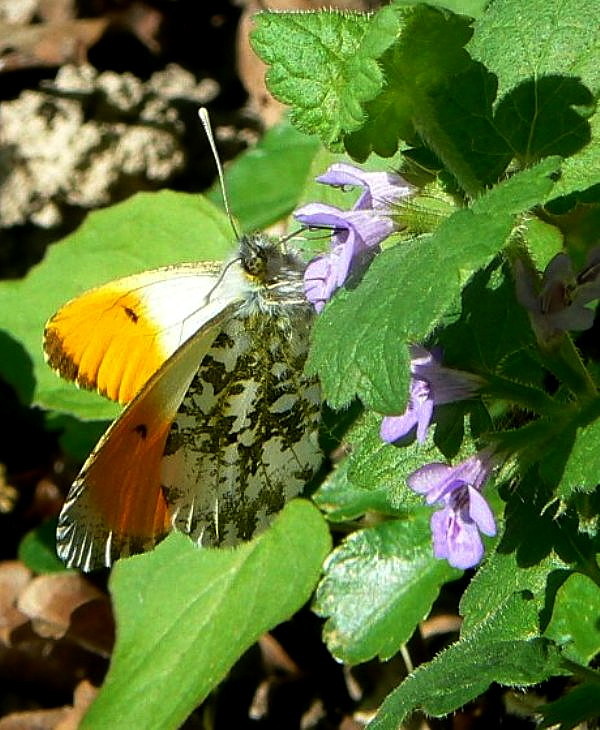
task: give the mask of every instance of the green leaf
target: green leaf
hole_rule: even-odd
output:
[[[600,420],[592,420],[589,424],[578,429],[571,449],[565,453],[566,461],[557,489],[557,495],[565,500],[575,492],[588,492],[594,491],[598,483],[598,477],[600,466]],[[597,419],[600,411],[600,402],[596,404],[595,413]]]
[[[18,554],[19,559],[29,568],[36,573],[40,574],[66,571],[65,566],[56,554],[56,520],[54,519],[46,522],[26,534],[19,545]]]
[[[559,645],[563,646],[563,654],[574,661],[586,665],[600,652],[600,627],[598,621],[600,614],[600,588],[589,577],[579,574],[573,574],[561,585],[556,594],[554,609],[550,623],[543,634],[553,640]]]
[[[265,632],[291,616],[309,597],[319,576],[321,564],[331,545],[325,522],[315,507],[302,499],[288,504],[269,530],[251,542],[234,549],[196,549],[186,537],[174,533],[151,553],[119,562],[113,572],[110,585],[118,623],[117,645],[105,684],[84,720],[82,728],[153,727],[176,728],[222,679],[241,654]]]
[[[387,82],[381,93],[364,105],[367,117],[364,125],[345,139],[346,147],[353,157],[363,160],[373,151],[388,158],[397,148],[399,138],[412,145],[426,144],[469,195],[474,197],[482,192],[484,185],[495,183],[511,159],[511,151],[503,138],[494,127],[492,106],[496,91],[496,79],[481,64],[472,62],[464,47],[472,33],[469,19],[421,4],[406,9],[406,3],[395,2],[391,7],[399,14],[400,32],[397,40],[379,60]]]
[[[31,403],[35,389],[35,382],[32,359],[22,344],[18,341],[7,331],[0,329],[0,349],[2,356],[0,360],[0,375],[14,390],[22,404],[27,405]],[[10,316],[9,310],[3,309],[3,319],[8,320]],[[2,295],[2,288],[4,284],[0,282],[0,302]]]
[[[347,440],[351,446],[351,453],[347,460],[348,479],[354,486],[367,490],[386,489],[390,503],[398,509],[409,511],[422,504],[422,498],[406,486],[406,476],[427,462],[444,460],[443,454],[437,449],[430,438],[425,444],[413,443],[397,446],[384,442],[379,435],[381,422],[381,417],[373,413],[366,415],[347,436]]]
[[[520,595],[513,595],[507,601],[495,603],[496,614],[490,625],[485,623],[467,637],[457,642],[441,653],[432,661],[419,667],[393,692],[385,700],[376,717],[369,726],[370,730],[396,730],[410,713],[418,709],[437,717],[447,714],[484,692],[493,681],[516,687],[534,684],[556,673],[560,673],[558,652],[548,641],[538,638],[526,640],[512,638],[511,626],[517,628],[524,622],[526,626],[532,622],[533,607],[529,608],[527,599]],[[492,641],[489,634],[500,635],[495,625],[498,621],[505,626],[503,638]]]
[[[583,725],[586,720],[595,721],[600,715],[600,676],[595,680],[576,687],[563,697],[556,701],[539,707],[538,710],[544,719],[539,728],[545,728],[559,726],[559,730],[566,730]]]
[[[329,522],[342,522],[355,519],[368,512],[374,512],[389,515],[397,514],[398,510],[390,502],[389,490],[384,487],[370,489],[366,489],[354,486],[348,479],[348,468],[349,462],[347,458],[340,466],[332,471],[326,480],[312,496],[312,500],[326,515]]]
[[[59,443],[62,450],[77,462],[83,462],[111,423],[107,421],[83,421],[67,415],[49,411],[46,415],[46,428],[51,431],[60,431]]]
[[[466,190],[474,194],[481,189],[481,185],[441,124],[432,97],[435,92],[439,92],[452,77],[467,70],[471,61],[464,47],[472,34],[468,19],[424,5],[416,5],[410,8],[396,7],[400,26],[400,33],[396,41],[379,60],[387,83],[380,94],[365,105],[367,119],[360,129],[346,139],[346,147],[351,155],[363,160],[373,151],[385,157],[391,156],[398,147],[398,137],[413,145],[423,139],[456,176]]]
[[[256,145],[235,160],[225,171],[225,184],[232,213],[238,221],[242,231],[251,232],[265,228],[288,215],[297,204],[306,185],[313,160],[319,148],[317,137],[311,137],[299,132],[286,120],[269,130]],[[222,195],[220,187],[216,182],[207,197],[217,205],[222,205]]]
[[[526,243],[528,250],[537,269],[543,271],[552,258],[563,249],[563,236],[558,228],[537,218],[532,218],[525,222],[523,229],[523,237]]]
[[[588,119],[590,126],[591,141],[585,147],[566,159],[562,167],[562,174],[556,186],[556,195],[564,195],[584,191],[591,186],[597,186],[600,182],[599,178],[600,162],[600,108],[594,115]],[[597,188],[594,198],[598,202],[598,193]]]
[[[457,14],[465,15],[476,18],[482,14],[489,3],[488,0],[428,0],[428,5],[436,7],[445,8]],[[394,0],[394,5],[398,6],[405,5],[415,5],[415,0]]]
[[[516,552],[499,552],[507,549],[506,541],[501,543],[487,558],[485,562],[479,569],[463,595],[460,605],[460,611],[464,618],[463,626],[461,630],[462,635],[467,636],[473,631],[477,631],[484,622],[490,622],[498,609],[498,605],[510,599],[513,594],[527,591],[532,597],[531,606],[536,605],[538,613],[542,611],[547,593],[549,576],[553,574],[567,576],[567,566],[553,551],[537,561],[524,565]],[[525,635],[514,638],[530,638],[532,634],[540,634],[540,615],[532,613],[532,624],[525,627]],[[528,522],[533,537],[539,537],[539,526],[534,523]]]
[[[600,89],[600,68],[597,63],[599,42],[597,30],[598,14],[598,0],[534,0],[524,3],[519,0],[495,0],[475,23],[473,37],[467,49],[499,77],[499,95],[504,95],[528,78],[540,81],[553,73],[578,78],[595,93]]]
[[[427,616],[442,584],[459,577],[461,571],[453,570],[446,562],[433,558],[429,522],[429,510],[425,509],[411,519],[386,522],[372,528],[354,532],[330,555],[325,565],[325,574],[317,590],[314,609],[317,614],[328,619],[324,628],[324,638],[331,653],[340,661],[351,664],[363,662],[376,656],[385,661],[394,655],[413,633],[419,621]]]
[[[533,168],[518,173],[477,200],[470,209],[459,210],[444,221],[432,235],[398,245],[378,254],[356,290],[339,292],[318,318],[314,328],[313,346],[308,367],[320,376],[326,399],[335,408],[343,407],[358,395],[365,404],[385,414],[403,413],[408,391],[408,343],[425,342],[428,336],[450,312],[458,309],[461,290],[477,270],[487,265],[505,244],[514,225],[514,215],[546,200],[552,189],[551,175],[556,169],[557,159],[548,159]]]
[[[496,262],[491,266],[478,272],[462,291],[461,317],[440,332],[439,341],[444,353],[444,364],[486,375],[503,367],[508,356],[533,342],[533,337],[528,317],[524,309],[516,300],[514,282],[507,266]]]
[[[266,77],[268,86],[276,98],[293,106],[291,119],[298,129],[309,134],[317,133],[327,146],[339,147],[342,135],[360,126],[363,116],[361,103],[373,97],[382,86],[382,75],[372,53],[373,41],[365,37],[369,22],[368,16],[356,13],[343,13],[336,11],[323,11],[316,13],[260,13],[255,17],[256,28],[252,35],[252,45],[257,53],[270,67]]]
[[[492,561],[508,560],[500,575],[490,575],[487,582],[488,598],[484,595],[480,601],[484,606],[489,597],[504,592],[498,586],[505,586],[507,590],[530,590],[542,596],[544,592],[544,572],[555,581],[563,580],[574,567],[584,573],[599,549],[594,543],[593,536],[578,531],[579,519],[573,510],[560,506],[550,490],[546,488],[535,469],[530,469],[522,479],[503,495],[506,502],[504,517],[504,533]],[[551,610],[546,602],[545,611]]]
[[[467,49],[498,77],[499,99],[495,114],[495,126],[524,164],[552,154],[571,155],[584,147],[590,141],[590,128],[587,120],[600,85],[600,73],[598,65],[598,36],[597,31],[598,3],[594,0],[535,0],[525,4],[516,0],[503,0],[493,3],[474,25],[475,32]]]
[[[0,287],[0,310],[3,314],[3,326],[31,358],[37,386],[32,398],[33,404],[90,419],[106,419],[116,416],[117,407],[96,394],[80,391],[73,385],[60,380],[44,362],[41,341],[45,321],[65,302],[92,287],[118,277],[173,263],[225,257],[233,248],[232,234],[227,220],[221,212],[200,196],[164,191],[159,193],[141,193],[120,204],[90,214],[81,227],[62,242],[52,246],[43,261],[23,280],[1,282]],[[4,375],[5,362],[0,358],[0,372]],[[14,382],[9,372],[7,380]]]
[[[496,95],[497,79],[481,63],[471,63],[463,72],[455,76],[445,85],[432,94],[432,110],[443,133],[437,132],[437,145],[431,144],[433,138],[430,131],[426,138],[462,186],[472,195],[477,191],[465,186],[464,175],[461,166],[468,165],[479,184],[491,185],[499,180],[512,158],[513,154],[504,137],[496,128],[493,112],[493,105]]]

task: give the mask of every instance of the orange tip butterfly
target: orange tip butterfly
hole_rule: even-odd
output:
[[[112,564],[118,558],[149,550],[174,528],[187,534],[199,545],[233,545],[263,529],[290,498],[298,494],[320,466],[322,457],[317,440],[320,417],[320,389],[317,381],[303,373],[314,311],[303,295],[303,261],[261,233],[238,237],[238,251],[227,263],[203,262],[167,267],[119,279],[89,291],[64,305],[45,325],[44,348],[48,363],[60,376],[127,405],[97,444],[72,486],[60,515],[57,530],[57,552],[66,565],[87,571]],[[222,174],[205,109],[199,112],[216,159],[222,187]]]

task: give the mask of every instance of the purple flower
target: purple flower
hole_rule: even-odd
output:
[[[387,210],[392,203],[414,192],[414,188],[400,176],[394,173],[384,172],[368,172],[347,163],[333,163],[324,174],[316,178],[318,182],[338,187],[359,186],[363,188],[363,192],[353,207],[354,210],[377,209]]]
[[[454,567],[465,569],[472,567],[481,561],[484,553],[480,532],[489,536],[496,535],[496,527],[493,513],[481,493],[481,489],[489,477],[496,461],[491,450],[487,448],[454,467],[441,463],[433,463],[425,465],[408,476],[407,481],[410,488],[419,493],[426,495],[427,504],[439,503],[442,507],[431,516],[431,525],[435,557],[445,559]]]
[[[358,185],[363,188],[363,192],[351,211],[345,211],[333,206],[317,203],[309,204],[297,210],[294,215],[297,220],[311,228],[332,228],[331,247],[330,252],[317,257],[308,264],[304,276],[306,297],[319,313],[335,290],[345,282],[352,268],[363,265],[379,250],[379,244],[395,230],[395,224],[390,216],[392,204],[413,192],[413,188],[401,177],[393,173],[369,173],[346,163],[336,163],[316,180],[335,186]]]
[[[596,248],[588,253],[586,265],[581,271],[574,273],[571,260],[567,254],[559,253],[550,261],[545,270],[540,283],[535,273],[520,260],[515,261],[516,292],[519,302],[528,310],[533,327],[539,340],[548,343],[565,331],[575,330],[580,331],[590,328],[593,324],[595,313],[585,305],[600,297],[600,249]]]
[[[381,425],[380,436],[384,441],[392,443],[405,436],[416,426],[416,436],[419,443],[426,441],[427,431],[432,419],[434,406],[466,399],[473,397],[483,384],[482,379],[473,374],[444,367],[440,363],[441,359],[439,351],[430,352],[420,346],[411,346],[411,360],[410,369],[412,378],[410,384],[409,401],[406,409],[402,415],[384,417]]]

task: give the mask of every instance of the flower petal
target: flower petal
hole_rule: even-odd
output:
[[[432,462],[421,467],[410,474],[407,478],[408,486],[414,491],[418,493],[427,495],[426,503],[430,504],[438,500],[440,496],[439,492],[447,485],[448,480],[452,478],[455,470],[454,468],[446,464],[437,462]]]
[[[449,564],[459,569],[467,569],[473,567],[481,561],[484,553],[483,543],[475,524],[463,520],[460,513],[448,507],[433,513],[430,524],[432,529],[434,553],[435,557],[448,560]]]
[[[427,382],[433,405],[439,405],[471,398],[480,390],[484,383],[482,378],[474,374],[441,366],[441,351],[431,352],[419,346],[411,346],[411,373],[415,379],[417,378]]]
[[[452,515],[449,507],[433,512],[430,519],[430,525],[432,533],[434,556],[441,559],[446,559],[449,557],[447,536],[450,528],[450,520]]]
[[[333,269],[330,255],[323,255],[312,260],[307,266],[304,275],[304,289],[307,300],[314,305],[316,311],[321,312],[335,288],[335,283],[336,273]]]
[[[484,552],[484,547],[478,530],[475,524],[468,522],[464,522],[457,518],[457,525],[448,538],[448,563],[454,567],[464,570],[475,566],[482,560]]]
[[[380,437],[384,442],[392,443],[407,435],[417,423],[417,417],[413,410],[407,409],[404,414],[397,416],[387,416],[383,418],[380,429]]]
[[[294,212],[294,217],[301,223],[307,226],[317,228],[332,228],[332,245],[346,244],[351,246],[354,254],[364,249],[373,247],[378,245],[394,231],[394,224],[387,216],[375,214],[372,210],[356,210],[344,211],[333,206],[317,203],[311,203],[300,208]]]
[[[299,222],[309,227],[337,229],[338,228],[347,230],[349,225],[346,219],[347,212],[333,206],[320,203],[309,203],[296,210],[293,215]]]
[[[415,402],[414,410],[417,420],[417,431],[416,435],[418,443],[425,443],[427,436],[427,432],[433,416],[434,402],[432,398],[427,398],[427,399],[419,402]]]
[[[356,210],[389,208],[390,204],[399,199],[409,195],[415,190],[405,179],[395,173],[383,172],[368,172],[347,163],[333,163],[324,174],[316,178],[316,181],[334,186],[359,186],[365,189],[354,206]]]
[[[469,502],[468,513],[471,520],[476,524],[480,531],[489,536],[495,536],[497,531],[493,513],[484,497],[477,489],[469,486],[468,488]]]

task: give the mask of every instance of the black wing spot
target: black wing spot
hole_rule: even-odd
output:
[[[125,313],[130,320],[134,323],[137,323],[139,319],[139,315],[131,308],[126,306],[124,308]]]
[[[139,425],[135,426],[133,430],[140,435],[140,436],[144,441],[146,439],[148,430],[146,425],[144,424],[137,424]]]

